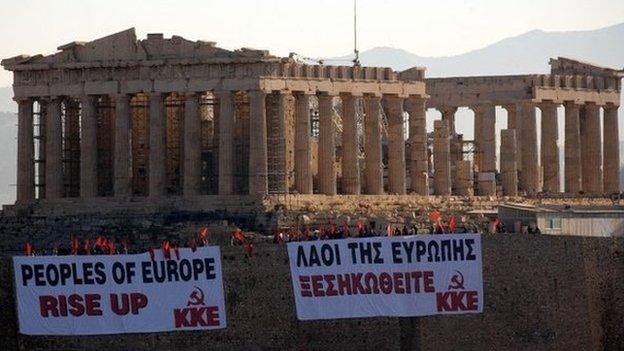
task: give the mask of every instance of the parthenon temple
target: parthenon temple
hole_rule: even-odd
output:
[[[3,67],[14,72],[14,93],[18,108],[18,154],[17,205],[51,202],[67,197],[83,201],[104,197],[119,201],[156,201],[168,197],[209,199],[243,195],[261,197],[272,194],[377,195],[438,195],[533,196],[540,193],[560,193],[602,196],[619,191],[619,157],[618,112],[623,72],[561,57],[551,60],[551,74],[442,78],[425,78],[425,68],[415,67],[398,73],[389,68],[306,64],[293,57],[275,57],[266,51],[243,48],[231,51],[217,47],[214,42],[190,41],[180,37],[164,38],[162,34],[149,34],[146,39],[137,40],[134,28],[89,42],[70,42],[51,55],[20,56],[2,60]],[[474,140],[465,140],[455,129],[455,113],[460,106],[474,110]],[[508,110],[508,127],[501,132],[500,153],[496,149],[496,105]],[[428,108],[440,110],[443,119],[434,121],[434,133],[426,133],[426,112]],[[558,128],[565,128],[563,170],[559,167]],[[557,108],[565,107],[565,126],[558,126]],[[536,109],[541,110],[541,126],[537,126]]]

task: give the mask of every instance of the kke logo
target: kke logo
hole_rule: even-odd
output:
[[[451,280],[451,284],[448,286],[448,290],[464,290],[464,279],[463,274],[459,271],[454,271],[458,274],[452,276]]]
[[[437,311],[442,312],[478,311],[478,291],[467,291],[464,286],[465,280],[462,272],[455,270],[455,272],[450,279],[450,284],[448,285],[447,292],[437,292],[436,297]]]
[[[205,300],[206,297],[203,290],[196,285],[189,295],[186,308],[178,308],[173,310],[175,326],[176,329],[185,328],[197,328],[201,329],[205,328],[216,327],[220,326],[219,317],[219,313],[218,306],[210,306],[206,305]]]
[[[187,303],[187,307],[190,306],[201,306],[205,305],[204,300],[205,298],[203,290],[196,286],[193,288],[195,288],[192,292],[189,297],[189,301]]]

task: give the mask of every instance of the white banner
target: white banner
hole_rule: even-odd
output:
[[[479,234],[452,234],[448,235],[424,235],[297,242],[287,243],[298,320],[305,320],[384,316],[404,317],[443,314],[480,313],[483,309],[483,296],[481,238]]]
[[[217,329],[226,327],[226,319],[222,278],[220,247],[200,247],[194,252],[188,248],[179,249],[179,259],[172,248],[170,259],[165,259],[162,250],[156,250],[154,260],[150,259],[150,254],[94,256],[17,256],[13,258],[20,333],[30,335],[84,335]]]

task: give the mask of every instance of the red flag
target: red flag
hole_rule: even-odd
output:
[[[197,243],[195,238],[194,237],[190,239],[189,244],[189,245],[192,250],[192,252],[195,252],[197,249]]]
[[[203,244],[203,246],[208,246],[208,236],[209,232],[207,227],[202,227],[199,232],[199,236],[201,241]]]
[[[455,216],[450,216],[449,220],[448,221],[448,225],[449,231],[450,233],[454,233],[456,229],[456,220]]]
[[[74,237],[71,241],[70,245],[71,249],[71,255],[77,255],[78,253],[79,247],[79,243],[78,239]]]
[[[320,225],[319,226],[319,239],[325,239],[325,230],[322,224]]]
[[[110,255],[112,255],[116,254],[116,245],[113,239],[109,240],[107,240],[107,244],[106,246]]]
[[[240,229],[236,229],[233,233],[233,236],[238,242],[242,244],[246,243],[246,239],[241,230]]]
[[[128,243],[127,239],[123,239],[122,242],[123,247],[124,251],[124,254],[128,254]]]
[[[336,228],[335,224],[331,223],[330,222],[329,231],[329,237],[332,238],[334,237],[336,232]]]
[[[90,255],[91,248],[89,239],[85,239],[84,243],[83,248],[85,255]]]
[[[153,248],[151,246],[149,249],[149,253],[151,261],[154,261],[155,259],[155,253]]]
[[[436,210],[432,211],[429,216],[431,221],[436,222],[439,220],[440,220],[441,216],[440,212]]]
[[[166,260],[169,260],[171,256],[170,257],[170,252],[171,246],[168,240],[164,240],[162,243],[161,247],[163,252],[163,254]]]
[[[95,244],[94,242],[94,247],[98,248],[102,248],[105,242],[105,240],[102,236],[98,236],[96,239]]]
[[[24,249],[26,257],[27,256],[32,256],[33,250],[32,243],[31,245],[30,241],[27,241],[25,244]]]
[[[180,256],[179,245],[175,244],[174,247],[174,252],[176,256],[176,260],[179,260],[180,258]]]
[[[273,238],[274,243],[278,243],[283,242],[283,241],[280,234],[280,230],[278,225],[276,225],[274,235],[274,240]]]
[[[254,247],[253,243],[246,243],[245,246],[246,253],[249,257],[253,257],[254,251],[255,251],[255,247]]]

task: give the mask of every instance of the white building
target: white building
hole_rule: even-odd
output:
[[[624,206],[583,206],[547,205],[531,206],[507,203],[499,205],[498,212],[500,218],[507,230],[519,233],[529,232],[529,228],[537,227],[542,234],[593,236],[601,237],[616,236],[624,236]]]

